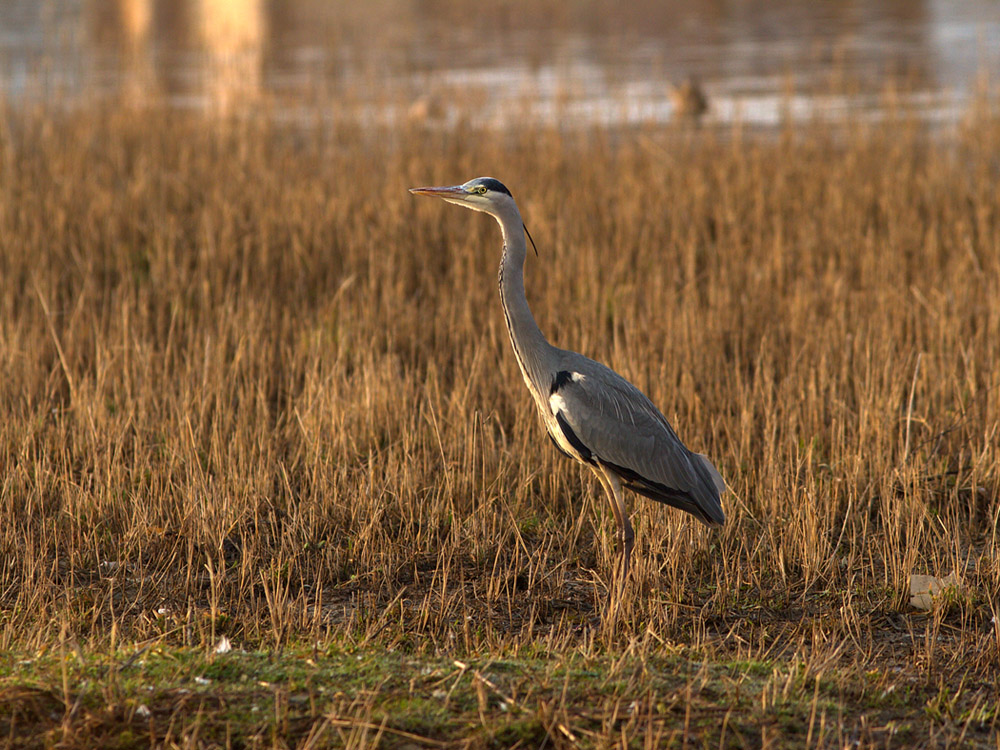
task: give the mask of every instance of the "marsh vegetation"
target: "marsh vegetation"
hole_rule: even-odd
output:
[[[268,116],[211,118],[154,108],[105,106],[4,112],[0,133],[0,733],[15,746],[85,746],[96,733],[121,745],[338,745],[559,746],[875,746],[994,743],[997,717],[1000,472],[1000,120],[983,99],[952,134],[932,136],[904,114],[874,125],[820,124],[759,136],[658,125],[624,130],[366,128],[326,122],[285,128]],[[408,186],[459,182],[486,173],[510,186],[541,252],[526,267],[527,298],[549,340],[608,363],[649,393],[692,449],[709,454],[729,483],[726,527],[711,532],[671,509],[632,497],[638,542],[628,600],[614,620],[595,628],[617,552],[600,487],[546,441],[511,357],[496,293],[499,234],[489,219],[411,198]],[[960,583],[925,613],[909,607],[910,575],[955,573]],[[215,653],[224,635],[236,650]]]

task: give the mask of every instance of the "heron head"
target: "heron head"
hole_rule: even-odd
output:
[[[488,213],[496,216],[505,209],[515,205],[510,192],[502,183],[492,177],[479,177],[460,185],[441,187],[431,187],[411,188],[410,192],[417,195],[424,195],[438,197],[448,202],[474,210]]]
[[[417,195],[424,195],[442,198],[448,202],[491,215],[498,221],[504,234],[505,242],[509,231],[518,225],[522,227],[537,256],[537,248],[521,217],[510,191],[499,181],[490,177],[479,177],[460,185],[441,187],[431,187],[411,188],[410,192]]]

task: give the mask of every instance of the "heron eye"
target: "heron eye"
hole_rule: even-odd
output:
[[[481,195],[485,195],[488,189],[484,186],[479,186],[476,190],[477,193]]]

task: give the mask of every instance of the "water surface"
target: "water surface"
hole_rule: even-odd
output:
[[[104,96],[223,111],[265,102],[284,115],[324,108],[330,115],[389,123],[405,118],[448,127],[463,118],[507,128],[522,123],[580,124],[667,121],[678,118],[685,103],[670,95],[670,86],[692,80],[709,103],[701,124],[727,124],[735,120],[768,127],[783,120],[851,116],[876,119],[884,115],[889,87],[902,92],[895,100],[931,123],[952,123],[963,115],[977,89],[1000,72],[1000,3],[996,0],[887,0],[880,2],[757,0],[734,2],[688,0],[667,4],[645,0],[624,4],[607,0],[571,3],[502,1],[473,5],[442,0],[371,0],[361,3],[338,3],[321,0],[0,0],[0,91],[14,104],[39,99],[73,102]]]

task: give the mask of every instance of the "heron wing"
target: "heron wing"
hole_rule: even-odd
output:
[[[641,494],[691,513],[706,524],[717,525],[725,521],[718,494],[726,487],[714,466],[703,456],[691,452],[685,447],[662,414],[642,392],[615,372],[591,360],[585,360],[557,373],[550,393],[549,404],[556,422],[570,444],[591,463],[598,463],[615,472],[626,486]]]

